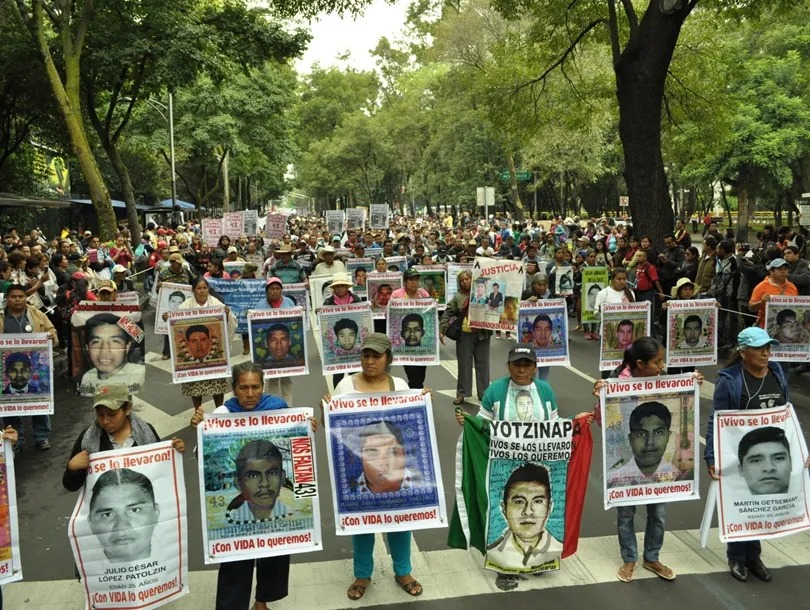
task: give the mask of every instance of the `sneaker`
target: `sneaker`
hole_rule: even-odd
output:
[[[36,446],[38,450],[42,451],[46,451],[50,449],[51,447],[49,440],[45,439],[46,440],[37,441]]]

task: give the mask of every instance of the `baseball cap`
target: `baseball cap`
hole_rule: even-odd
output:
[[[378,353],[384,353],[392,349],[392,345],[390,339],[386,334],[380,333],[371,333],[362,341],[361,350],[370,349]]]
[[[518,343],[509,351],[508,362],[515,362],[519,360],[528,360],[535,363],[537,361],[535,348],[531,344],[525,343]]]
[[[181,254],[178,252],[174,252],[176,253],[172,253],[169,257],[169,262],[177,262],[181,263],[183,262],[183,258]]]
[[[99,386],[94,396],[93,407],[103,406],[115,411],[120,408],[125,404],[131,402],[131,399],[127,387],[121,384],[111,384],[107,385]]]
[[[227,250],[227,252],[228,254],[233,253],[237,253],[238,251],[238,249],[234,246],[230,246]]]
[[[771,338],[765,330],[759,327],[754,326],[741,331],[738,335],[738,349],[741,350],[750,347],[758,348],[767,345],[779,345],[779,342]]]
[[[419,272],[415,270],[411,269],[409,269],[404,272],[403,277],[404,280],[419,278],[420,276]]]
[[[769,270],[777,268],[784,266],[789,266],[789,263],[782,258],[774,259],[766,265],[766,269]]]
[[[123,265],[117,264],[113,267],[113,273],[124,273],[128,270]],[[170,255],[170,259],[171,261],[171,257]]]
[[[86,280],[87,278],[86,274],[82,272],[77,271],[72,274],[72,279],[77,280]]]
[[[116,285],[110,280],[102,280],[99,284],[97,292],[113,292],[117,291]]]
[[[283,286],[283,282],[277,277],[269,277],[266,282],[266,286],[270,286],[271,284],[278,283],[279,285]]]

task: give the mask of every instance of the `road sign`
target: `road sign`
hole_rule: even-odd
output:
[[[532,172],[529,170],[516,170],[515,174],[518,181],[530,181],[532,178]],[[507,169],[503,169],[500,177],[502,182],[509,182],[511,179],[510,171]]]
[[[619,199],[619,203],[620,207],[629,207],[629,197],[627,196],[620,196]]]
[[[477,187],[477,203],[478,207],[483,207],[494,206],[495,201],[494,192],[494,187]]]

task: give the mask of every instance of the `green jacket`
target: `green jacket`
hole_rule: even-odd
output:
[[[490,420],[497,421],[503,420],[503,416],[509,385],[511,380],[510,377],[503,377],[492,382],[483,395],[481,403],[481,411],[491,414]],[[534,378],[533,381],[541,399],[545,416],[543,420],[549,420],[556,419],[558,415],[557,410],[556,398],[550,385],[544,381]],[[497,404],[497,413],[495,411]]]

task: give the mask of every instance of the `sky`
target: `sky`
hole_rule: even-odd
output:
[[[343,67],[350,66],[359,70],[369,70],[375,68],[375,62],[370,53],[381,37],[386,36],[391,40],[397,38],[405,23],[406,13],[410,0],[397,0],[392,6],[381,0],[373,0],[372,4],[356,20],[349,16],[343,18],[330,14],[323,15],[311,22],[312,39],[308,49],[302,58],[295,63],[299,73],[309,73],[313,64],[318,63],[323,67],[334,66]],[[347,62],[341,62],[336,58],[348,51],[352,54]]]

